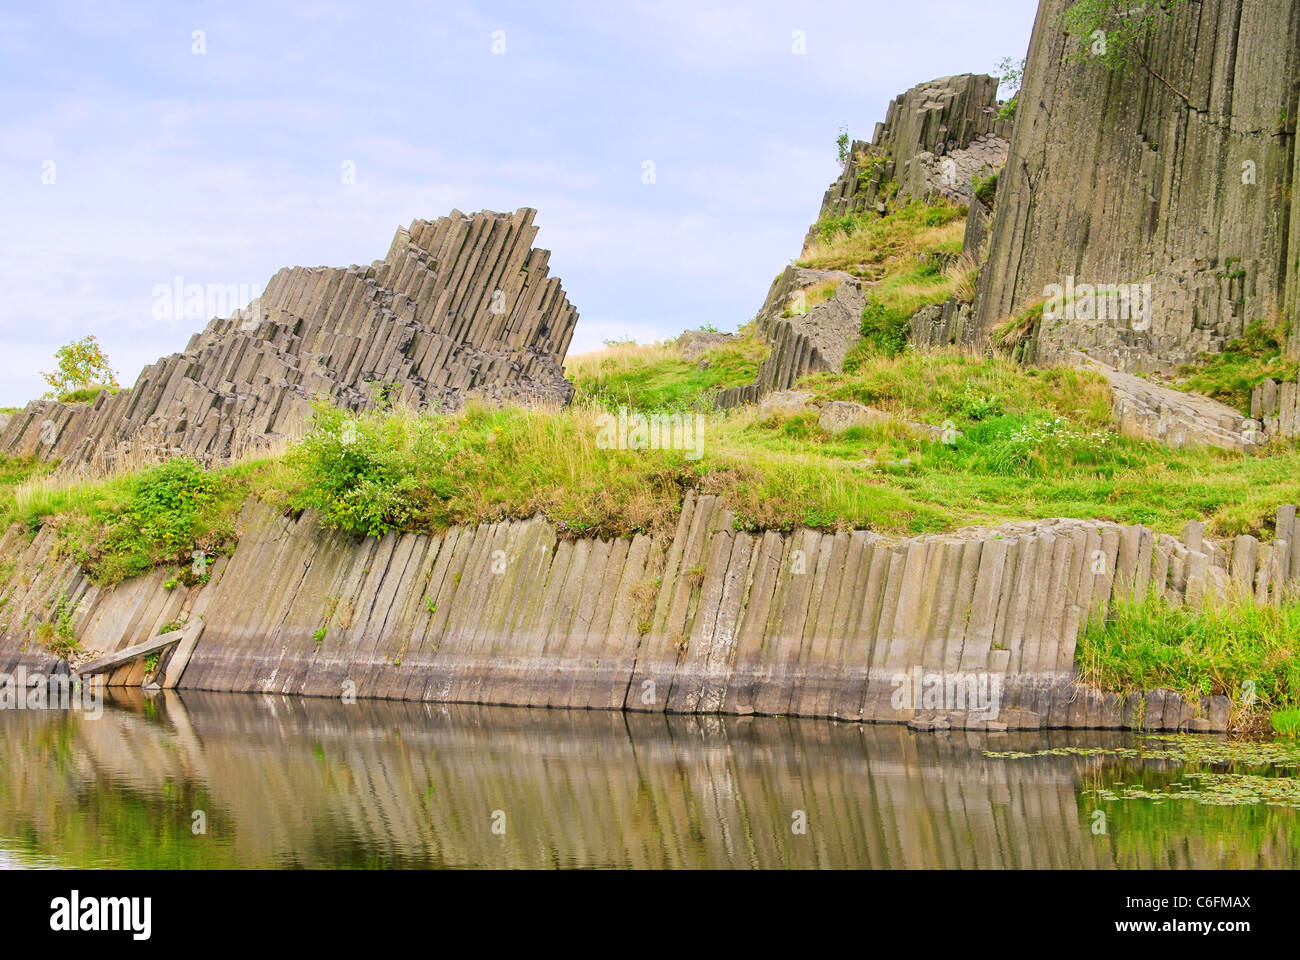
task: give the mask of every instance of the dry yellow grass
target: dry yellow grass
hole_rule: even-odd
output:
[[[809,244],[798,261],[799,266],[817,269],[842,269],[872,278],[895,272],[899,265],[905,266],[927,252],[941,249],[960,250],[966,222],[960,216],[938,225],[927,225],[921,217],[905,217],[900,213],[892,217],[861,225],[848,232],[837,230],[828,237],[820,237]]]
[[[565,376],[572,380],[589,379],[602,376],[626,374],[633,369],[680,357],[680,352],[674,343],[658,343],[643,345],[627,343],[611,345],[601,349],[567,357],[564,363]]]

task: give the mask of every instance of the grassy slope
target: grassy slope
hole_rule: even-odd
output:
[[[756,378],[759,366],[769,351],[770,347],[746,326],[733,341],[708,351],[695,360],[686,360],[672,343],[643,346],[623,344],[567,359],[565,373],[576,386],[579,404],[588,401],[610,409],[625,406],[646,412],[687,410],[708,407],[710,396],[720,389],[752,383]]]
[[[942,201],[931,203],[912,202],[886,217],[865,213],[819,221],[814,237],[797,262],[803,267],[843,270],[868,280],[871,285],[863,318],[864,344],[845,363],[851,369],[862,354],[874,350],[896,355],[906,344],[909,319],[921,308],[946,301],[953,296],[968,301],[974,298],[975,266],[960,256],[967,209]]]
[[[1300,364],[1283,356],[1282,345],[1288,338],[1288,327],[1279,317],[1268,320],[1257,320],[1248,326],[1242,337],[1230,342],[1222,352],[1204,357],[1200,363],[1181,368],[1182,379],[1173,385],[1178,388],[1208,395],[1249,415],[1252,389],[1269,377],[1277,381],[1295,381]]]
[[[1093,622],[1080,639],[1075,657],[1084,681],[1104,689],[1128,692],[1165,687],[1191,698],[1224,694],[1232,700],[1237,714],[1269,715],[1278,731],[1287,732],[1300,703],[1300,603],[1287,603],[1274,607],[1258,607],[1252,601],[1219,603],[1198,611],[1174,607],[1156,598],[1117,604],[1104,623]]]
[[[402,410],[353,418],[322,409],[317,431],[283,459],[242,464],[221,471],[186,525],[155,544],[159,502],[140,499],[160,480],[153,472],[67,486],[11,461],[0,469],[0,507],[7,521],[56,524],[75,555],[87,557],[102,579],[113,579],[184,554],[191,538],[215,544],[228,537],[231,517],[244,496],[255,495],[286,507],[315,506],[341,527],[364,532],[418,529],[545,513],[570,532],[609,535],[671,528],[687,486],[719,494],[747,528],[866,528],[903,535],[1018,519],[1069,516],[1144,523],[1159,531],[1176,532],[1187,519],[1208,519],[1213,535],[1268,531],[1277,504],[1300,500],[1300,452],[1293,443],[1253,458],[1207,449],[1172,450],[1117,435],[1109,429],[1106,386],[1093,375],[1066,369],[1026,370],[1004,360],[953,352],[865,358],[853,373],[810,377],[805,385],[822,398],[854,400],[937,426],[950,420],[963,434],[950,446],[893,422],[828,436],[812,414],[763,421],[753,409],[703,415],[703,457],[692,461],[689,451],[606,449],[601,446],[601,416],[613,400],[644,410],[665,391],[659,378],[638,374],[611,394],[584,395],[566,411],[471,408],[459,416],[424,415]],[[674,403],[687,404],[693,386],[672,393]],[[179,471],[171,479],[191,483],[203,473]]]

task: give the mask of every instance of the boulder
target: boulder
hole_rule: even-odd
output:
[[[733,340],[737,334],[697,329],[685,331],[677,339],[676,344],[683,358],[687,360],[696,360],[703,354]]]
[[[814,394],[807,391],[781,390],[769,394],[762,399],[759,408],[759,415],[762,420],[774,417],[792,417],[804,414],[817,412],[818,407],[814,401]]]
[[[820,428],[832,434],[841,433],[851,428],[885,422],[893,419],[890,415],[877,409],[853,402],[839,401],[829,401],[822,406],[818,422]]]

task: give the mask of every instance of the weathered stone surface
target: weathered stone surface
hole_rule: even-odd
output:
[[[735,338],[736,334],[697,329],[685,331],[677,338],[676,345],[684,359],[691,360],[698,359],[703,353],[721,346]]]
[[[901,423],[912,430],[938,440],[944,439],[942,427],[902,419],[886,412],[860,404],[844,401],[829,401],[821,405],[818,423],[820,428],[834,434],[856,427],[895,422]],[[960,437],[960,431],[954,431],[954,437]]]
[[[1151,284],[1149,322],[1115,318],[1043,320],[1027,360],[1052,361],[1077,348],[1119,370],[1171,370],[1240,336],[1246,323],[1300,303],[1294,243],[1300,216],[1292,191],[1298,159],[1295,143],[1296,91],[1300,78],[1300,4],[1218,0],[1178,5],[1149,43],[1148,60],[1163,81],[1140,67],[1126,75],[1089,58],[1079,63],[1066,48],[1080,42],[1061,31],[1059,19],[1071,0],[1042,0],[1033,32],[1008,162],[1001,177],[987,261],[980,275],[975,314],[983,331],[1046,297],[1048,284]],[[1290,352],[1300,357],[1300,324],[1294,324]]]
[[[1279,383],[1271,379],[1267,379],[1252,390],[1251,417],[1261,421],[1265,436],[1289,438],[1300,436],[1300,380]]]
[[[980,172],[1000,169],[1008,153],[1012,121],[998,119],[997,78],[969,74],[936,79],[913,87],[890,102],[885,121],[877,125],[871,142],[854,141],[842,175],[825,192],[818,219],[843,216],[873,209],[887,213],[890,204],[940,194],[966,204],[972,199],[971,177]],[[814,230],[810,230],[804,246],[814,238]],[[891,184],[897,184],[897,194],[890,193]]]
[[[111,663],[110,685],[138,685],[144,679],[139,651],[156,646],[163,625],[187,624],[181,645],[154,670],[169,687],[332,696],[351,690],[359,697],[693,713],[790,714],[918,725],[929,730],[1040,726],[1226,730],[1227,698],[1191,704],[1170,690],[1142,691],[1124,700],[1078,686],[1074,649],[1087,612],[1102,617],[1110,601],[1153,591],[1192,606],[1232,589],[1265,604],[1300,580],[1300,567],[1284,578],[1279,558],[1291,554],[1286,540],[1208,542],[1189,524],[1189,544],[1136,527],[1063,519],[1026,522],[895,542],[867,533],[739,533],[717,497],[690,493],[673,536],[624,540],[562,539],[544,518],[373,539],[324,531],[310,511],[292,519],[259,502],[247,503],[239,519],[239,548],[213,564],[207,586],[169,589],[164,569],[106,590],[90,584],[75,563],[58,558],[55,531],[44,528],[31,543],[17,524],[0,535],[0,554],[7,562],[0,672],[66,670],[44,644],[53,621],[67,617],[86,657]],[[1160,557],[1184,553],[1193,572],[1181,580],[1159,575]],[[1294,536],[1295,506],[1279,508],[1278,530]],[[1097,550],[1106,574],[1092,572]]]
[[[772,345],[771,351],[761,364],[755,384],[720,391],[717,406],[726,409],[758,401],[771,391],[789,389],[805,373],[841,370],[845,354],[860,337],[861,315],[865,300],[864,286],[860,281],[841,271],[822,271],[790,266],[777,276],[762,308],[755,318],[755,331]],[[834,293],[827,299],[807,307],[808,290],[835,283]]]
[[[1111,386],[1113,413],[1119,428],[1130,435],[1164,443],[1176,448],[1198,445],[1207,445],[1240,452],[1255,450],[1268,439],[1259,422],[1246,417],[1233,408],[1204,396],[1163,386],[1092,360],[1076,352],[1070,356],[1081,365],[1104,375]]]
[[[310,415],[310,400],[319,394],[351,410],[370,409],[386,395],[420,405],[458,406],[470,393],[498,400],[565,404],[573,392],[560,367],[578,317],[556,278],[547,277],[548,251],[532,249],[534,211],[525,207],[514,214],[460,213],[399,229],[387,256],[367,267],[283,269],[273,277],[262,296],[228,318],[215,319],[180,352],[146,367],[133,387],[111,396],[103,392],[92,404],[72,406],[37,400],[0,427],[0,453],[63,458],[61,468],[96,472],[180,453],[214,464],[300,436]]]
[[[820,428],[831,433],[839,433],[854,427],[890,422],[893,418],[883,411],[857,403],[841,401],[829,401],[821,407],[818,423]]]
[[[783,390],[767,395],[762,401],[759,407],[759,417],[764,419],[772,417],[788,417],[817,412],[818,408],[814,402],[814,396],[811,392],[801,391]]]
[[[972,321],[973,313],[971,304],[951,298],[942,304],[925,306],[910,318],[909,325],[909,343],[917,348],[932,348],[973,343],[979,331]]]

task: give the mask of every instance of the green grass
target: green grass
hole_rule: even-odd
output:
[[[626,392],[589,394],[565,410],[469,407],[460,414],[419,414],[402,408],[355,417],[322,407],[311,435],[282,458],[244,463],[209,474],[188,463],[91,482],[62,481],[31,461],[0,461],[0,516],[35,531],[47,523],[57,527],[60,545],[103,584],[161,565],[176,564],[178,578],[188,577],[190,549],[219,553],[230,545],[239,505],[250,495],[287,510],[313,508],[338,529],[374,534],[545,515],[567,535],[622,535],[673,530],[687,488],[719,495],[744,529],[870,529],[894,536],[946,531],[963,526],[1050,517],[1073,517],[1145,524],[1158,532],[1177,533],[1188,519],[1207,520],[1209,535],[1270,534],[1277,505],[1300,501],[1300,448],[1275,443],[1265,455],[1247,456],[1206,448],[1173,449],[1119,435],[1111,428],[1109,388],[1098,375],[1068,368],[1027,369],[1009,360],[950,351],[865,356],[853,372],[805,378],[801,385],[820,399],[857,401],[892,413],[897,419],[831,436],[819,428],[816,413],[761,419],[756,408],[701,414],[703,457],[692,459],[688,450],[608,449],[601,444],[602,416],[617,401],[653,413],[651,394],[624,381]],[[908,427],[902,420],[954,426],[962,435],[949,445]],[[664,360],[623,358],[625,369],[667,367],[663,378],[680,369],[678,355],[660,353]],[[680,405],[688,394],[680,390],[668,396]],[[656,382],[642,370],[640,384]]]
[[[1270,720],[1275,733],[1280,736],[1292,739],[1300,738],[1300,707],[1281,710],[1276,710],[1271,713]]]
[[[1084,681],[1108,690],[1133,691],[1164,687],[1194,699],[1214,695],[1228,695],[1236,708],[1250,712],[1275,710],[1290,718],[1300,704],[1300,603],[1290,602],[1277,606],[1258,606],[1249,598],[1223,601],[1195,610],[1173,606],[1154,594],[1141,601],[1123,602],[1112,607],[1106,621],[1090,623],[1077,645],[1076,658]]]
[[[877,352],[894,357],[906,348],[912,315],[927,306],[941,304],[952,297],[968,301],[973,298],[976,265],[960,257],[967,208],[939,199],[929,203],[915,201],[882,218],[873,211],[822,220],[815,227],[814,240],[807,246],[797,264],[809,268],[845,270],[870,282],[861,328],[863,339],[845,361],[850,370],[864,356]]]
[[[89,404],[94,402],[100,394],[106,391],[111,395],[116,394],[120,388],[102,385],[92,385],[84,388],[65,392],[58,397],[59,402],[67,404]]]
[[[1182,367],[1179,372],[1184,379],[1173,385],[1180,389],[1205,394],[1249,415],[1252,389],[1269,377],[1277,381],[1295,380],[1300,370],[1300,363],[1284,357],[1282,350],[1287,337],[1287,324],[1274,318],[1271,322],[1258,320],[1250,324],[1242,337],[1229,343],[1221,353],[1205,356],[1200,363]]]
[[[876,280],[906,272],[907,262],[927,254],[940,253],[955,256],[961,252],[967,208],[941,200],[928,203],[915,201],[884,217],[871,211],[821,220],[815,225],[813,240],[803,251],[796,263],[806,268],[844,270],[869,280]]]
[[[752,328],[744,328],[738,337],[691,360],[684,358],[673,343],[642,347],[632,344],[618,344],[593,353],[573,357],[566,361],[566,375],[575,385],[577,403],[591,402],[612,410],[620,406],[643,411],[689,410],[711,406],[713,396],[721,389],[753,383],[760,364],[770,349],[767,343],[753,333]]]
[[[195,549],[212,556],[225,551],[233,540],[233,517],[252,488],[245,482],[247,466],[210,473],[188,459],[178,459],[144,470],[93,482],[56,482],[26,461],[3,461],[0,477],[27,477],[23,480],[0,484],[0,508],[5,524],[21,523],[33,537],[44,524],[54,524],[61,554],[78,560],[96,582],[108,585],[166,564],[176,564],[182,582],[192,582]]]

